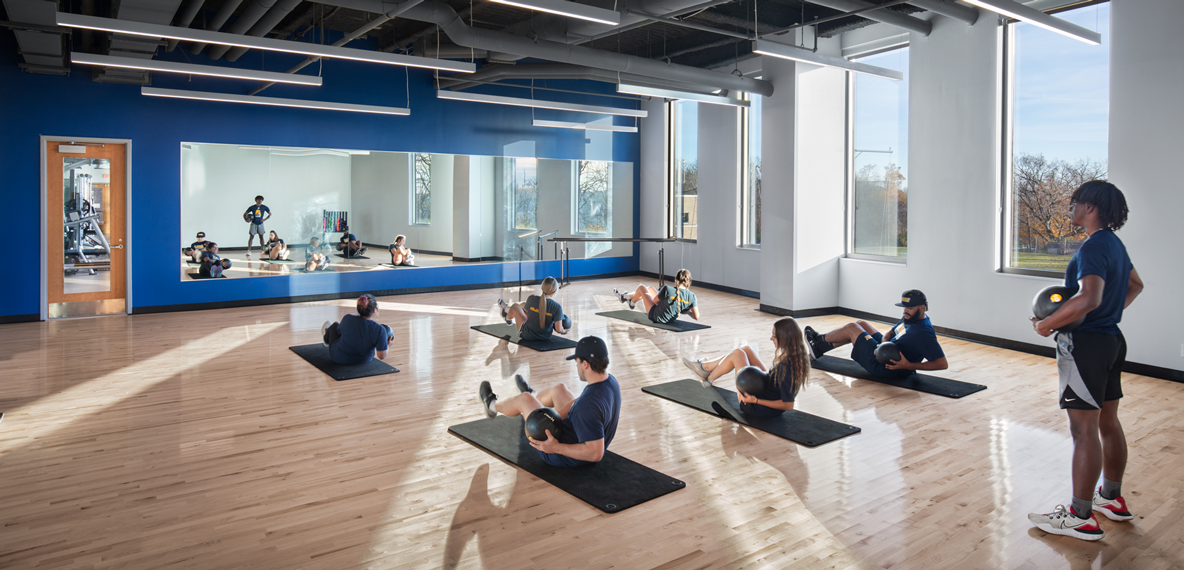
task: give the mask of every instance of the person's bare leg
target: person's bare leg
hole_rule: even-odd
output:
[[[1127,461],[1128,451],[1125,435],[1118,417],[1119,400],[1105,401],[1101,411],[1098,424],[1103,456],[1103,476],[1108,480],[1118,483],[1122,482]]]
[[[644,312],[648,312],[653,306],[657,304],[657,291],[652,287],[644,285],[639,285],[631,297],[633,305],[642,305]]]
[[[872,334],[872,332],[867,331],[858,323],[852,322],[838,329],[829,332],[824,335],[824,339],[834,347],[836,347],[855,342],[858,338],[864,334]]]
[[[500,413],[509,416],[524,416],[536,409],[545,406],[533,393],[525,392],[504,400],[500,399],[496,400],[495,409]]]
[[[1100,410],[1086,410],[1068,409],[1071,436],[1073,440],[1072,479],[1073,497],[1091,502],[1096,485],[1103,469],[1103,446],[1099,434],[1099,426]]]
[[[513,323],[519,331],[528,318],[522,304],[515,303],[509,307],[508,314],[513,321]]]
[[[545,406],[553,408],[560,412],[561,417],[566,418],[567,413],[577,396],[571,392],[565,384],[559,383],[544,390],[538,394],[538,400]]]
[[[730,372],[750,365],[750,353],[742,348],[732,350],[727,354],[712,360],[702,362],[703,368],[709,372],[708,381],[714,383],[717,379]]]

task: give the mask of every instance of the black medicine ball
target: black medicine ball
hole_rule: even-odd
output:
[[[525,423],[525,431],[528,437],[540,441],[545,441],[547,437],[546,431],[549,430],[552,436],[558,440],[562,433],[562,420],[559,414],[555,409],[547,407],[543,407],[534,410],[527,417]]]
[[[768,382],[768,377],[767,373],[754,366],[746,366],[737,372],[736,386],[739,391],[751,395],[757,396],[765,393]]]
[[[882,364],[885,364],[891,361],[899,361],[901,358],[901,354],[899,348],[893,342],[883,342],[876,347],[874,354],[877,361]]]
[[[1072,291],[1066,287],[1053,285],[1045,288],[1038,293],[1033,301],[1033,314],[1037,319],[1044,320],[1052,315],[1067,301],[1073,296]],[[1084,320],[1084,316],[1075,321],[1057,329],[1062,332],[1068,332],[1078,327]]]

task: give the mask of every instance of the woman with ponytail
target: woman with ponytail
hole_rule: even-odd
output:
[[[696,320],[701,318],[695,294],[690,290],[692,280],[690,271],[684,268],[679,270],[675,276],[675,286],[665,285],[659,290],[646,285],[640,285],[630,294],[614,288],[614,295],[623,303],[627,303],[630,309],[640,305],[652,322],[660,324],[667,324],[676,320],[681,315],[686,315]]]
[[[362,364],[376,357],[381,360],[386,358],[389,344],[393,339],[393,333],[389,327],[374,321],[378,314],[378,306],[375,297],[370,294],[363,294],[356,302],[357,315],[345,315],[339,323],[327,321],[322,326],[323,343],[328,347],[331,358],[335,363],[345,365]]]
[[[513,325],[518,329],[522,340],[548,341],[554,333],[567,334],[571,326],[570,318],[565,315],[560,304],[552,298],[558,292],[559,286],[558,281],[552,277],[548,277],[542,281],[542,295],[530,295],[524,304],[507,305],[503,299],[498,300],[501,313],[507,324]]]
[[[748,415],[759,417],[772,417],[794,408],[796,395],[808,382],[810,363],[803,333],[794,319],[785,316],[774,323],[771,339],[776,350],[771,369],[764,364],[751,345],[738,348],[725,355],[707,360],[695,360],[684,356],[683,361],[699,378],[705,387],[711,387],[717,379],[732,371],[738,371],[747,366],[753,366],[765,374],[763,389],[753,393],[737,392],[741,411]]]

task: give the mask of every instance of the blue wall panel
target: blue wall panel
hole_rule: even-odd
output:
[[[495,264],[421,269],[188,282],[178,280],[177,249],[185,241],[180,234],[180,143],[192,142],[346,148],[368,150],[628,161],[634,164],[634,236],[639,228],[639,135],[613,133],[611,147],[588,144],[583,131],[530,127],[531,109],[436,99],[432,72],[391,66],[342,61],[325,61],[322,73],[326,83],[323,87],[275,86],[261,95],[405,107],[409,88],[411,115],[405,117],[144,97],[137,86],[95,83],[82,65],[67,77],[23,73],[9,55],[0,64],[0,170],[6,174],[3,193],[10,214],[5,228],[9,239],[33,249],[32,241],[17,236],[36,236],[40,225],[40,135],[132,140],[131,201],[132,294],[135,308],[346,292],[506,282],[518,280],[518,264]],[[2,286],[6,302],[0,305],[0,317],[39,314],[40,278],[36,263],[22,261],[19,272],[10,272]],[[155,73],[154,87],[245,93],[253,84]],[[572,273],[577,276],[638,270],[636,247],[632,258],[572,260]],[[302,58],[249,52],[234,66],[283,71]],[[573,102],[636,107],[632,101],[536,90],[535,97]],[[611,86],[594,82],[550,82],[550,86],[608,93]],[[589,120],[589,115],[536,110],[538,119]],[[484,87],[480,91],[529,98],[530,90]],[[180,49],[161,58],[185,60]],[[0,52],[14,53],[14,45],[3,42]],[[195,63],[209,63],[203,56],[187,56]],[[633,124],[631,119],[616,117],[616,124]],[[559,274],[556,264],[547,264],[549,274]],[[315,63],[303,73],[316,73]]]

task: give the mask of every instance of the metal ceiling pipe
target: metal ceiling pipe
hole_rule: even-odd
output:
[[[226,0],[213,19],[207,22],[206,30],[219,31],[221,28],[237,8],[241,4],[242,0]],[[198,54],[202,52],[207,44],[199,42],[195,42],[190,48],[191,53]]]
[[[182,27],[188,28],[204,4],[205,0],[185,0],[178,18],[175,25]],[[166,50],[170,52],[175,50],[181,40],[169,39]]]
[[[864,18],[899,27],[926,36],[930,35],[932,27],[930,22],[889,10],[879,10],[859,16]],[[877,5],[861,0],[806,0],[810,3],[829,8],[846,12],[873,7]]]
[[[262,37],[269,33],[293,10],[299,5],[302,0],[280,0],[246,32],[246,35]],[[234,47],[227,51],[225,55],[226,60],[233,62],[247,52],[248,48]],[[216,57],[212,50],[211,57]]]
[[[684,65],[671,64],[639,57],[541,39],[536,40],[495,31],[473,28],[465,24],[449,5],[433,0],[427,0],[403,13],[406,18],[438,25],[453,42],[461,46],[601,69],[614,72],[629,73],[665,80],[771,96],[775,87],[771,82],[743,77]],[[325,3],[347,2],[358,5],[357,0],[329,0]]]
[[[935,13],[944,16],[959,20],[971,25],[975,24],[980,13],[977,8],[943,0],[912,0],[909,3],[915,6]]]
[[[227,31],[234,34],[245,34],[269,11],[277,4],[277,0],[251,0],[245,9]],[[209,49],[208,56],[212,59],[220,59],[224,54],[228,52],[231,46],[221,45],[215,45]]]

